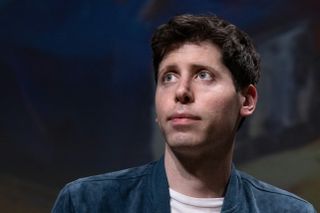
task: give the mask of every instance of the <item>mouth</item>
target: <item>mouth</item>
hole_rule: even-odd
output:
[[[174,126],[177,125],[189,125],[202,119],[200,117],[193,114],[185,113],[175,113],[168,117],[168,121],[172,123]]]

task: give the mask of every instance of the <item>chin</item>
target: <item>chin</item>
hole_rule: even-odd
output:
[[[179,136],[181,137],[176,137],[170,138],[167,140],[167,144],[168,148],[172,150],[173,152],[178,153],[190,154],[194,155],[198,153],[201,153],[201,151],[205,145],[201,140],[196,140],[196,138],[192,137],[183,137]]]
[[[167,138],[167,141],[170,146],[175,146],[180,147],[178,146],[186,147],[190,147],[197,146],[200,142],[194,135],[186,133],[178,133],[180,134],[175,134],[170,137]]]

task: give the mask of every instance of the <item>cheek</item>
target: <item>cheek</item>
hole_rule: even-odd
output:
[[[238,97],[235,95],[230,94],[227,97],[225,93],[224,96],[220,96],[213,100],[211,100],[205,103],[204,107],[208,108],[207,114],[208,112],[208,117],[213,117],[219,122],[226,120],[226,118],[234,119],[238,119],[237,118],[240,112],[239,102],[238,101]],[[207,107],[210,106],[209,108]]]
[[[166,98],[163,98],[163,94],[162,96],[161,93],[157,91],[155,95],[155,106],[156,114],[158,119],[159,119],[160,121],[163,116],[162,116],[164,113],[166,105]]]

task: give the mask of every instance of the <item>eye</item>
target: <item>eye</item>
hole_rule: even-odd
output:
[[[201,80],[211,80],[213,79],[212,74],[208,71],[205,70],[198,72],[196,76],[196,78],[200,79]]]
[[[177,78],[173,72],[169,72],[165,74],[164,74],[162,78],[162,81],[165,83],[171,82],[175,82]]]

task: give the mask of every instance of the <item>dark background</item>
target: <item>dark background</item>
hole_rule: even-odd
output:
[[[154,0],[137,1],[115,0],[111,1],[59,0],[0,0],[0,182],[0,212],[49,212],[59,190],[65,183],[80,177],[116,170],[145,163],[158,158],[162,152],[162,140],[154,121],[154,87],[150,45],[151,34],[156,27],[174,15],[184,13],[214,13],[230,21],[249,33],[254,40],[262,58],[262,77],[259,86],[259,103],[255,115],[246,122],[238,137],[235,161],[239,167],[260,178],[298,194],[320,208],[320,97],[320,2],[315,0],[243,1],[182,1]]]

